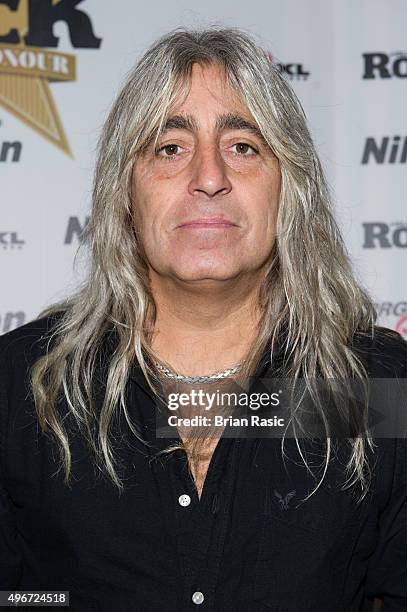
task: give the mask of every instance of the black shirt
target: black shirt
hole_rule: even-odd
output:
[[[374,597],[383,597],[382,612],[407,611],[407,448],[405,439],[376,439],[372,487],[362,503],[356,506],[352,490],[342,491],[344,462],[348,459],[340,443],[320,489],[302,505],[295,504],[315,487],[296,450],[295,440],[286,439],[286,454],[294,460],[282,461],[280,439],[251,439],[222,437],[215,449],[199,500],[184,451],[154,459],[156,452],[174,440],[155,437],[154,399],[139,366],[134,365],[126,390],[128,409],[144,438],[155,444],[150,450],[132,435],[123,419],[116,422],[115,449],[119,457],[125,489],[121,495],[109,479],[93,468],[89,453],[79,435],[71,437],[74,479],[71,489],[64,485],[56,444],[40,431],[28,385],[28,368],[46,349],[45,335],[50,325],[50,318],[28,324],[0,338],[0,590],[70,590],[70,609],[77,611],[193,612],[197,610],[223,612],[370,612]],[[407,377],[407,343],[399,337],[385,343],[363,340],[358,349],[372,377]],[[257,373],[263,376],[269,365],[264,359]]]

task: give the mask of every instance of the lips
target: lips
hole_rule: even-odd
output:
[[[233,227],[237,225],[226,218],[217,216],[218,217],[213,217],[199,218],[184,222],[178,225],[177,228],[200,227],[211,227],[215,228],[228,227]]]

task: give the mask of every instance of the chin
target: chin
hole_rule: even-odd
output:
[[[182,266],[178,265],[173,268],[172,274],[177,278],[181,280],[188,281],[211,280],[226,280],[236,275],[236,270],[230,266],[220,265],[202,265],[202,262],[197,262],[194,264],[190,264]]]

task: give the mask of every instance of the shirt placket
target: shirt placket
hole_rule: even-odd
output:
[[[174,461],[169,462],[171,504],[175,510],[174,519],[179,558],[183,582],[182,594],[183,610],[214,610],[214,598],[219,575],[219,568],[222,557],[228,525],[228,511],[231,502],[237,461],[236,456],[239,440],[221,438],[214,452],[206,477],[200,501],[195,485],[189,472],[185,453],[181,451],[182,456],[173,457]]]

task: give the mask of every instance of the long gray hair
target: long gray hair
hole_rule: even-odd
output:
[[[349,258],[332,212],[328,187],[306,123],[305,114],[294,92],[252,37],[240,29],[214,27],[198,31],[177,29],[163,36],[150,47],[130,73],[109,114],[100,137],[94,182],[92,211],[83,242],[89,249],[91,259],[88,279],[74,296],[43,311],[40,317],[63,311],[53,330],[51,348],[32,367],[32,388],[41,428],[55,436],[65,472],[65,483],[70,484],[71,456],[67,432],[57,410],[57,402],[62,391],[72,415],[92,448],[96,460],[121,491],[123,484],[117,472],[110,434],[113,416],[121,409],[135,437],[141,438],[126,409],[125,391],[131,367],[137,360],[153,392],[157,392],[157,373],[153,365],[157,357],[150,345],[157,311],[149,285],[148,270],[141,244],[132,223],[132,168],[139,152],[160,135],[160,131],[173,106],[188,90],[193,63],[222,65],[228,83],[246,105],[280,164],[281,185],[276,238],[259,297],[263,313],[257,336],[241,375],[252,376],[266,347],[270,347],[271,362],[276,342],[284,327],[287,331],[285,354],[287,361],[286,375],[296,379],[301,373],[314,396],[312,381],[317,375],[325,380],[353,378],[367,379],[366,369],[351,347],[355,332],[373,336],[377,315],[370,298],[354,277]],[[350,451],[344,488],[359,483],[363,499],[369,484],[366,441],[372,449],[375,442],[368,435],[349,438]],[[104,402],[95,428],[94,374],[108,333],[113,330],[117,342],[108,365]],[[314,493],[322,482],[331,456],[332,440],[327,429],[324,471]],[[327,421],[322,403],[318,408],[323,421]]]

